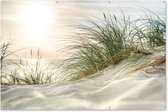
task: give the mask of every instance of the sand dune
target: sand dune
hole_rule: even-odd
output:
[[[65,82],[60,84],[40,85],[13,86],[2,86],[1,91],[2,105],[3,109],[166,109],[166,81],[165,62],[157,63],[158,58],[163,56],[166,52],[157,52],[152,55],[143,57],[139,60],[133,62],[129,60],[125,60],[116,66],[114,67],[110,67],[99,73],[101,75],[90,78],[86,78],[79,81],[73,82]],[[145,67],[144,64],[155,63]]]

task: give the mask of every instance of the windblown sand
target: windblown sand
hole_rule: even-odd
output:
[[[37,85],[15,86],[1,86],[1,101],[3,109],[166,109],[166,78],[165,73],[166,75],[165,69],[166,69],[164,61],[157,61],[165,57],[165,52],[159,51],[151,55],[142,57],[139,59],[134,60],[132,59],[125,60],[120,63],[114,67],[110,67],[96,74],[96,76],[89,78],[85,78],[79,81],[71,82],[66,82],[58,84],[42,85]]]

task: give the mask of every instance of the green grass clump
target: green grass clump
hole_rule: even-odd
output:
[[[30,50],[30,58],[25,58],[25,60],[21,59],[14,53],[19,50],[13,51],[10,50],[10,49],[12,45],[9,41],[8,43],[3,43],[1,46],[1,84],[4,85],[10,85],[19,84],[17,85],[24,84],[40,84],[51,83],[53,80],[55,73],[55,67],[50,64],[46,63],[42,63],[42,58],[40,54],[40,50],[38,48],[36,55],[38,56],[34,56],[33,54],[33,50],[31,48]],[[16,55],[17,56],[17,60],[16,57]],[[14,57],[15,55],[15,59]]]
[[[126,38],[129,36],[134,36],[130,33],[128,33],[130,29],[131,25],[129,20],[129,16],[127,19],[123,14],[123,19],[117,19],[115,15],[113,16],[109,14],[103,14],[103,20],[96,21],[92,19],[88,19],[87,21],[89,25],[81,25],[77,26],[81,31],[81,33],[79,33],[75,36],[76,38],[75,43],[72,45],[68,46],[70,50],[74,51],[71,57],[63,61],[62,67],[64,68],[64,71],[68,71],[64,74],[68,74],[68,76],[72,77],[72,80],[77,79],[79,79],[86,76],[97,72],[109,66],[109,65],[113,65],[118,63],[129,56],[131,52],[135,50],[135,48],[133,45],[129,44],[129,39]]]
[[[96,18],[95,20],[93,19],[88,18],[86,21],[87,24],[81,24],[76,27],[81,31],[75,35],[75,39],[71,42],[74,44],[68,46],[66,50],[71,52],[71,56],[61,62],[60,66],[63,70],[62,73],[65,77],[66,80],[77,80],[100,71],[101,70],[111,65],[113,65],[117,64],[122,60],[128,57],[132,54],[140,53],[146,55],[151,54],[143,51],[147,48],[152,47],[163,45],[165,45],[165,40],[163,36],[165,32],[165,25],[164,21],[157,16],[156,18],[151,18],[154,16],[148,17],[147,15],[147,19],[145,19],[132,21],[131,22],[129,17],[125,17],[123,13],[122,18],[118,18],[114,15],[108,14],[110,13],[106,14],[103,13],[103,19]],[[137,26],[138,21],[139,22],[144,24],[142,24]]]
[[[11,74],[10,76],[11,72],[11,66],[16,66],[16,65],[19,61],[19,57],[14,53],[18,50],[12,51],[10,49],[12,45],[12,42],[6,42],[8,43],[3,42],[5,43],[1,43],[0,52],[0,66],[1,80],[1,84],[10,83],[12,83]]]
[[[53,73],[54,69],[50,67],[52,66],[50,64],[42,63],[42,58],[40,54],[40,50],[38,48],[37,52],[37,56],[34,57],[33,55],[33,51],[34,50],[30,49],[30,57],[31,55],[30,59],[27,59],[27,58],[22,62],[23,63],[17,66],[19,66],[20,76],[18,77],[17,78],[19,84],[40,84],[51,83],[52,81],[52,77],[53,79],[54,71]]]
[[[137,30],[136,33],[137,36],[140,40],[143,45],[144,43],[143,47],[153,48],[157,46],[161,46],[166,44],[165,37],[166,39],[166,19],[164,17],[162,18],[157,15],[151,11],[147,9],[146,18],[137,20],[138,25],[139,24],[136,29]]]

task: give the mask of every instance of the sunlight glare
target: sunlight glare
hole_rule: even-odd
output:
[[[47,32],[49,25],[52,21],[51,14],[47,6],[44,5],[46,4],[32,3],[31,4],[27,4],[27,5],[23,7],[22,11],[19,15],[17,19],[20,23],[24,25],[25,27],[31,34],[29,38],[31,38],[31,40],[36,41],[40,39],[44,38],[44,33]]]

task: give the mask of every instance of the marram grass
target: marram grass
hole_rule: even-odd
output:
[[[21,59],[18,59],[20,61],[13,61],[17,59],[15,59],[8,58],[9,56],[14,54],[14,52],[10,52],[9,50],[10,46],[10,43],[4,44],[6,43],[4,43],[1,48],[2,52],[3,51],[1,55],[1,84],[4,85],[11,85],[18,84],[16,85],[31,84],[43,84],[50,83],[52,82],[54,77],[53,77],[55,74],[56,76],[54,67],[50,64],[42,63],[42,58],[40,54],[40,50],[38,49],[36,53],[37,54],[34,54],[32,49],[30,49],[30,57],[29,59],[25,57],[25,60]],[[8,60],[8,63],[6,63],[6,60]],[[36,60],[32,61],[30,61],[34,59]],[[10,65],[12,66],[9,66]]]
[[[27,59],[23,60],[14,53],[17,51],[10,51],[11,43],[2,43],[1,46],[1,84],[41,84],[50,83],[55,81],[53,77],[56,75],[60,76],[61,80],[77,80],[95,73],[100,71],[104,69],[109,66],[118,64],[121,61],[130,56],[138,54],[148,55],[152,53],[145,50],[151,48],[153,49],[158,46],[165,45],[165,41],[166,27],[165,18],[162,18],[154,13],[148,10],[149,14],[147,14],[145,18],[132,21],[129,16],[127,18],[122,12],[122,18],[116,17],[116,15],[112,15],[109,13],[105,14],[105,13],[102,14],[102,18],[96,18],[92,19],[88,17],[84,23],[85,24],[79,24],[74,27],[80,31],[75,34],[73,40],[71,37],[68,41],[72,44],[64,47],[63,51],[69,52],[70,56],[63,60],[57,65],[60,71],[56,72],[52,65],[48,64],[48,65],[41,63],[42,58],[40,54],[39,48],[36,53],[36,57],[34,57],[33,49],[30,49],[30,55],[31,59],[37,58],[36,59],[35,63],[30,63]],[[10,70],[10,65],[15,67],[18,69]],[[11,59],[12,55],[16,56],[18,59]],[[61,74],[55,74],[59,72]]]
[[[68,45],[66,50],[71,52],[71,56],[61,62],[59,66],[61,67],[62,73],[66,80],[77,80],[82,78],[100,71],[111,65],[114,65],[118,63],[122,60],[130,56],[130,55],[140,53],[146,55],[151,54],[143,50],[150,48],[157,47],[155,46],[165,45],[164,33],[166,32],[165,20],[161,18],[152,12],[150,12],[150,16],[146,16],[146,18],[137,20],[131,21],[129,17],[126,17],[123,13],[122,19],[118,19],[115,15],[107,14],[103,13],[103,20],[98,18],[94,19],[87,18],[86,23],[88,24],[81,24],[75,27],[80,30],[80,33],[76,33],[74,40],[72,41],[73,45]],[[137,25],[137,23],[140,24],[141,25]]]
[[[13,78],[11,78],[15,76],[15,75],[14,73],[11,77],[11,72],[10,67],[12,66],[16,66],[16,65],[19,61],[19,57],[14,53],[18,51],[19,50],[11,51],[10,49],[13,43],[11,42],[4,43],[6,42],[2,43],[1,42],[0,55],[0,66],[1,84],[5,84],[7,80],[7,83],[12,83],[13,81],[12,82]],[[18,59],[14,59],[11,57],[14,57]]]
[[[50,64],[42,63],[42,56],[40,54],[40,50],[38,49],[35,55],[37,56],[33,56],[33,51],[34,50],[30,49],[30,59],[26,59],[22,62],[23,63],[18,65],[20,73],[20,76],[18,77],[17,78],[19,82],[17,83],[24,84],[41,84],[50,83],[52,82],[52,78],[54,74],[53,75],[54,68],[52,72],[51,66]]]

